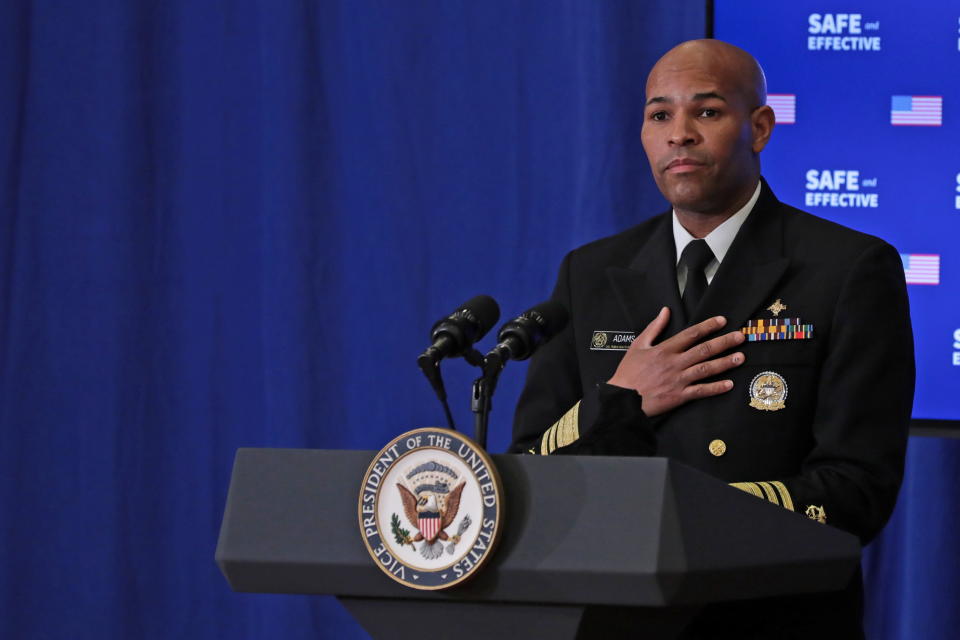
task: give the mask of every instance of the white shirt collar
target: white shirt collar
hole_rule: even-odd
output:
[[[714,255],[717,263],[722,262],[739,230],[753,209],[760,195],[761,187],[759,182],[752,196],[743,207],[712,231],[704,238]],[[675,242],[677,263],[683,250],[689,242],[696,239],[680,224],[675,209],[672,216],[673,234]]]
[[[704,269],[705,277],[709,285],[712,280],[741,227],[753,209],[759,197],[762,186],[759,182],[752,196],[743,207],[711,232],[704,238],[715,257]],[[683,250],[689,242],[695,239],[680,223],[674,209],[672,219],[673,233],[676,251],[678,287],[682,296],[686,281],[686,265],[679,265],[679,260]]]

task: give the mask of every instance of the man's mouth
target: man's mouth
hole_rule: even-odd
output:
[[[667,173],[687,173],[698,170],[704,167],[706,163],[690,158],[677,158],[672,161],[666,166],[665,171]]]

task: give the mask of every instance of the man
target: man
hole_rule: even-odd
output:
[[[533,358],[516,414],[513,450],[521,452],[671,456],[756,496],[870,540],[882,527],[892,511],[901,480],[914,383],[913,345],[902,265],[896,250],[881,240],[842,227],[779,203],[760,175],[760,156],[775,126],[760,66],[747,52],[713,39],[685,42],[661,57],[648,76],[642,140],[656,183],[674,209],[624,232],[577,249],[565,258],[553,296],[571,309],[571,324]],[[805,629],[835,637],[862,637],[859,575],[845,593],[771,600],[760,607],[714,609],[731,637],[775,637]],[[720,627],[703,624],[693,636],[718,636]]]

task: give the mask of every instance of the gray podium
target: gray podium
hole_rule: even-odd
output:
[[[709,603],[842,589],[850,580],[861,558],[857,538],[760,500],[682,464],[664,458],[493,456],[504,485],[504,534],[492,560],[471,581],[442,592],[414,591],[395,582],[375,567],[360,538],[357,522],[357,503],[362,477],[375,452],[279,449],[240,449],[237,453],[215,558],[231,587],[235,591],[335,595],[374,638],[490,638],[572,638],[633,636],[674,638],[699,607]]]

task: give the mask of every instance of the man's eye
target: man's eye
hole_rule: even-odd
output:
[[[657,111],[650,114],[650,119],[656,121],[662,121],[666,120],[667,116],[666,112],[662,111]]]
[[[710,118],[716,117],[720,113],[716,109],[707,108],[700,110],[700,116]]]

